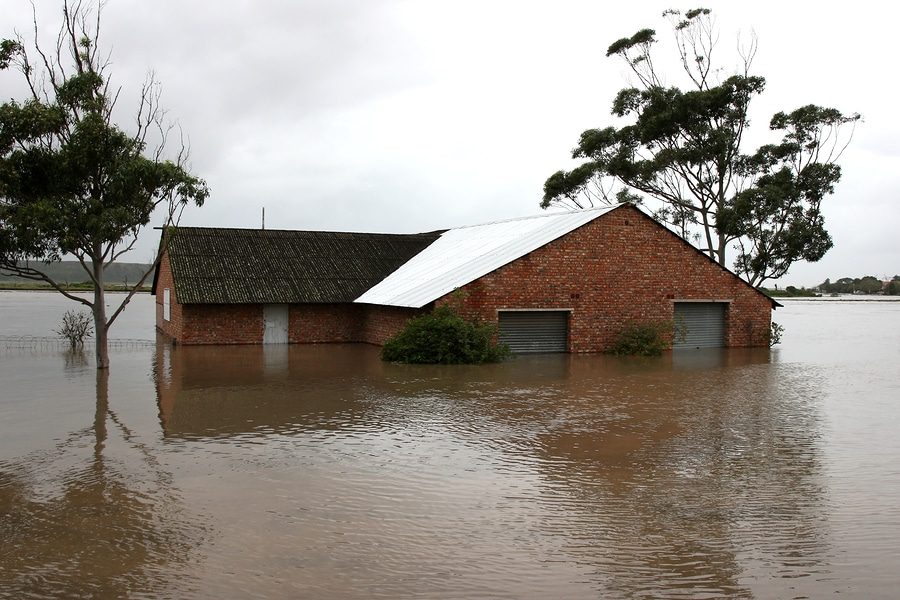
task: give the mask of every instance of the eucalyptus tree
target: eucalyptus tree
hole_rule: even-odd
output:
[[[735,252],[733,268],[753,286],[784,275],[796,260],[818,261],[834,244],[825,226],[820,204],[842,176],[837,162],[850,140],[859,115],[811,105],[773,115],[768,128],[781,135],[781,139],[748,152],[744,140],[748,127],[750,102],[765,90],[765,78],[750,73],[757,47],[755,38],[739,48],[739,67],[729,74],[712,63],[719,36],[711,10],[700,8],[683,13],[672,10],[662,13],[673,29],[677,67],[685,76],[684,89],[667,84],[654,51],[658,41],[655,30],[643,29],[610,45],[605,55],[621,58],[634,76],[633,86],[621,90],[613,101],[611,114],[625,124],[583,131],[571,157],[582,161],[575,169],[556,172],[545,181],[542,207],[558,205],[581,208],[624,201],[652,203],[654,217],[669,225],[724,267],[730,249]]]
[[[93,315],[98,369],[109,367],[107,331],[154,268],[149,268],[108,316],[104,288],[104,269],[134,247],[139,235],[157,214],[161,225],[176,224],[186,204],[202,205],[209,193],[205,181],[191,174],[186,166],[187,150],[183,142],[172,158],[166,158],[166,142],[175,128],[167,123],[159,102],[159,85],[151,73],[144,82],[134,114],[134,123],[127,132],[113,120],[120,89],[111,87],[108,75],[109,58],[98,49],[101,10],[77,1],[62,4],[62,22],[54,47],[45,52],[38,39],[38,24],[35,16],[33,44],[26,44],[20,35],[0,41],[0,70],[17,73],[25,80],[26,98],[0,104],[0,270],[47,283],[68,298],[89,307]],[[44,266],[68,255],[77,259],[95,288],[91,299],[72,294],[46,273]]]

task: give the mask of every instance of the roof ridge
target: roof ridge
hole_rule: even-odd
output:
[[[395,236],[399,237],[418,236],[436,235],[446,231],[445,229],[423,232],[405,233],[385,232],[347,231],[300,229],[262,229],[258,228],[226,227],[182,226],[177,226],[172,228],[185,231],[191,230],[191,232],[213,232],[218,231],[256,233],[278,233],[295,234],[299,233],[318,234],[354,235],[365,236]]]
[[[335,234],[408,236],[440,234],[452,230],[471,228],[526,220],[548,218],[581,213],[597,212],[601,214],[622,205],[620,204],[582,209],[562,210],[551,212],[510,218],[440,229],[407,233],[389,232],[345,231],[305,229],[267,229],[243,227],[215,227],[193,226],[175,226],[175,229],[209,231],[222,230],[236,232],[272,232],[295,233],[326,233]]]
[[[621,205],[609,205],[611,206],[595,207],[584,209],[562,210],[554,212],[504,219],[469,225],[462,226],[451,228],[453,230],[464,229],[512,222],[561,216],[562,215],[569,215],[582,213],[597,212],[602,214],[615,208]]]

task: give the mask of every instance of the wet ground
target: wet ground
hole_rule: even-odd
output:
[[[113,352],[110,376],[97,375],[92,359],[44,345],[0,345],[0,597],[340,598],[753,597],[895,597],[900,580],[900,435],[900,302],[789,301],[775,316],[787,329],[780,349],[683,352],[652,359],[557,355],[521,357],[498,366],[431,367],[384,364],[373,346],[358,345],[204,348],[128,343]],[[56,297],[0,293],[1,333],[42,335]],[[126,311],[119,337],[150,339],[153,300],[143,295]],[[28,327],[29,314],[45,315]]]

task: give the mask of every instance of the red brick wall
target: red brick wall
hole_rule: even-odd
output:
[[[212,305],[182,305],[177,302],[168,256],[164,256],[161,263],[157,289],[156,310],[157,329],[169,338],[181,344],[262,344],[264,330],[263,304]],[[372,305],[335,304],[294,304],[289,306],[289,342],[296,343],[363,342],[380,345],[401,329],[410,318],[424,310]],[[166,286],[171,289],[171,321],[163,321],[163,290]]]
[[[458,300],[452,294],[439,299],[436,303],[457,303],[465,315],[497,323],[499,309],[571,309],[569,321],[569,351],[574,352],[596,352],[606,349],[627,321],[672,321],[675,301],[693,299],[728,300],[726,342],[728,346],[766,346],[771,314],[771,302],[632,206],[624,206],[463,287],[462,299]]]
[[[177,341],[186,344],[261,344],[263,340],[264,326],[263,305],[257,304],[200,305],[189,304],[182,307],[184,317],[182,335]]]
[[[360,341],[360,333],[362,322],[362,306],[353,304],[295,304],[289,306],[289,343],[351,342]]]
[[[405,308],[345,303],[347,304],[295,304],[289,306],[289,343],[366,342],[380,345],[401,329],[410,318],[423,311]],[[184,324],[176,341],[185,344],[262,344],[264,330],[263,305],[185,305],[181,308]]]
[[[409,319],[417,315],[430,310],[431,306],[420,309],[374,305],[359,305],[362,309],[362,318],[360,334],[358,341],[381,345],[402,329]]]
[[[167,337],[178,341],[182,338],[183,318],[182,308],[177,299],[168,254],[164,253],[160,262],[159,273],[156,288],[156,328]],[[170,289],[170,320],[166,321],[163,317],[164,289]]]

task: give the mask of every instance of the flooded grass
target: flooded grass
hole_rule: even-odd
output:
[[[853,597],[892,597],[898,584],[896,539],[900,536],[900,440],[895,432],[900,410],[900,303],[823,302],[788,302],[775,316],[787,328],[781,349],[682,352],[646,359],[560,355],[530,356],[488,366],[409,366],[380,362],[376,347],[361,345],[205,348],[127,345],[116,351],[108,379],[96,374],[91,357],[49,348],[5,347],[0,353],[0,597],[256,597],[375,598],[818,597],[839,593]],[[152,298],[131,306],[148,314],[120,331],[130,340],[152,331]],[[21,333],[28,316],[0,297],[3,314]]]

